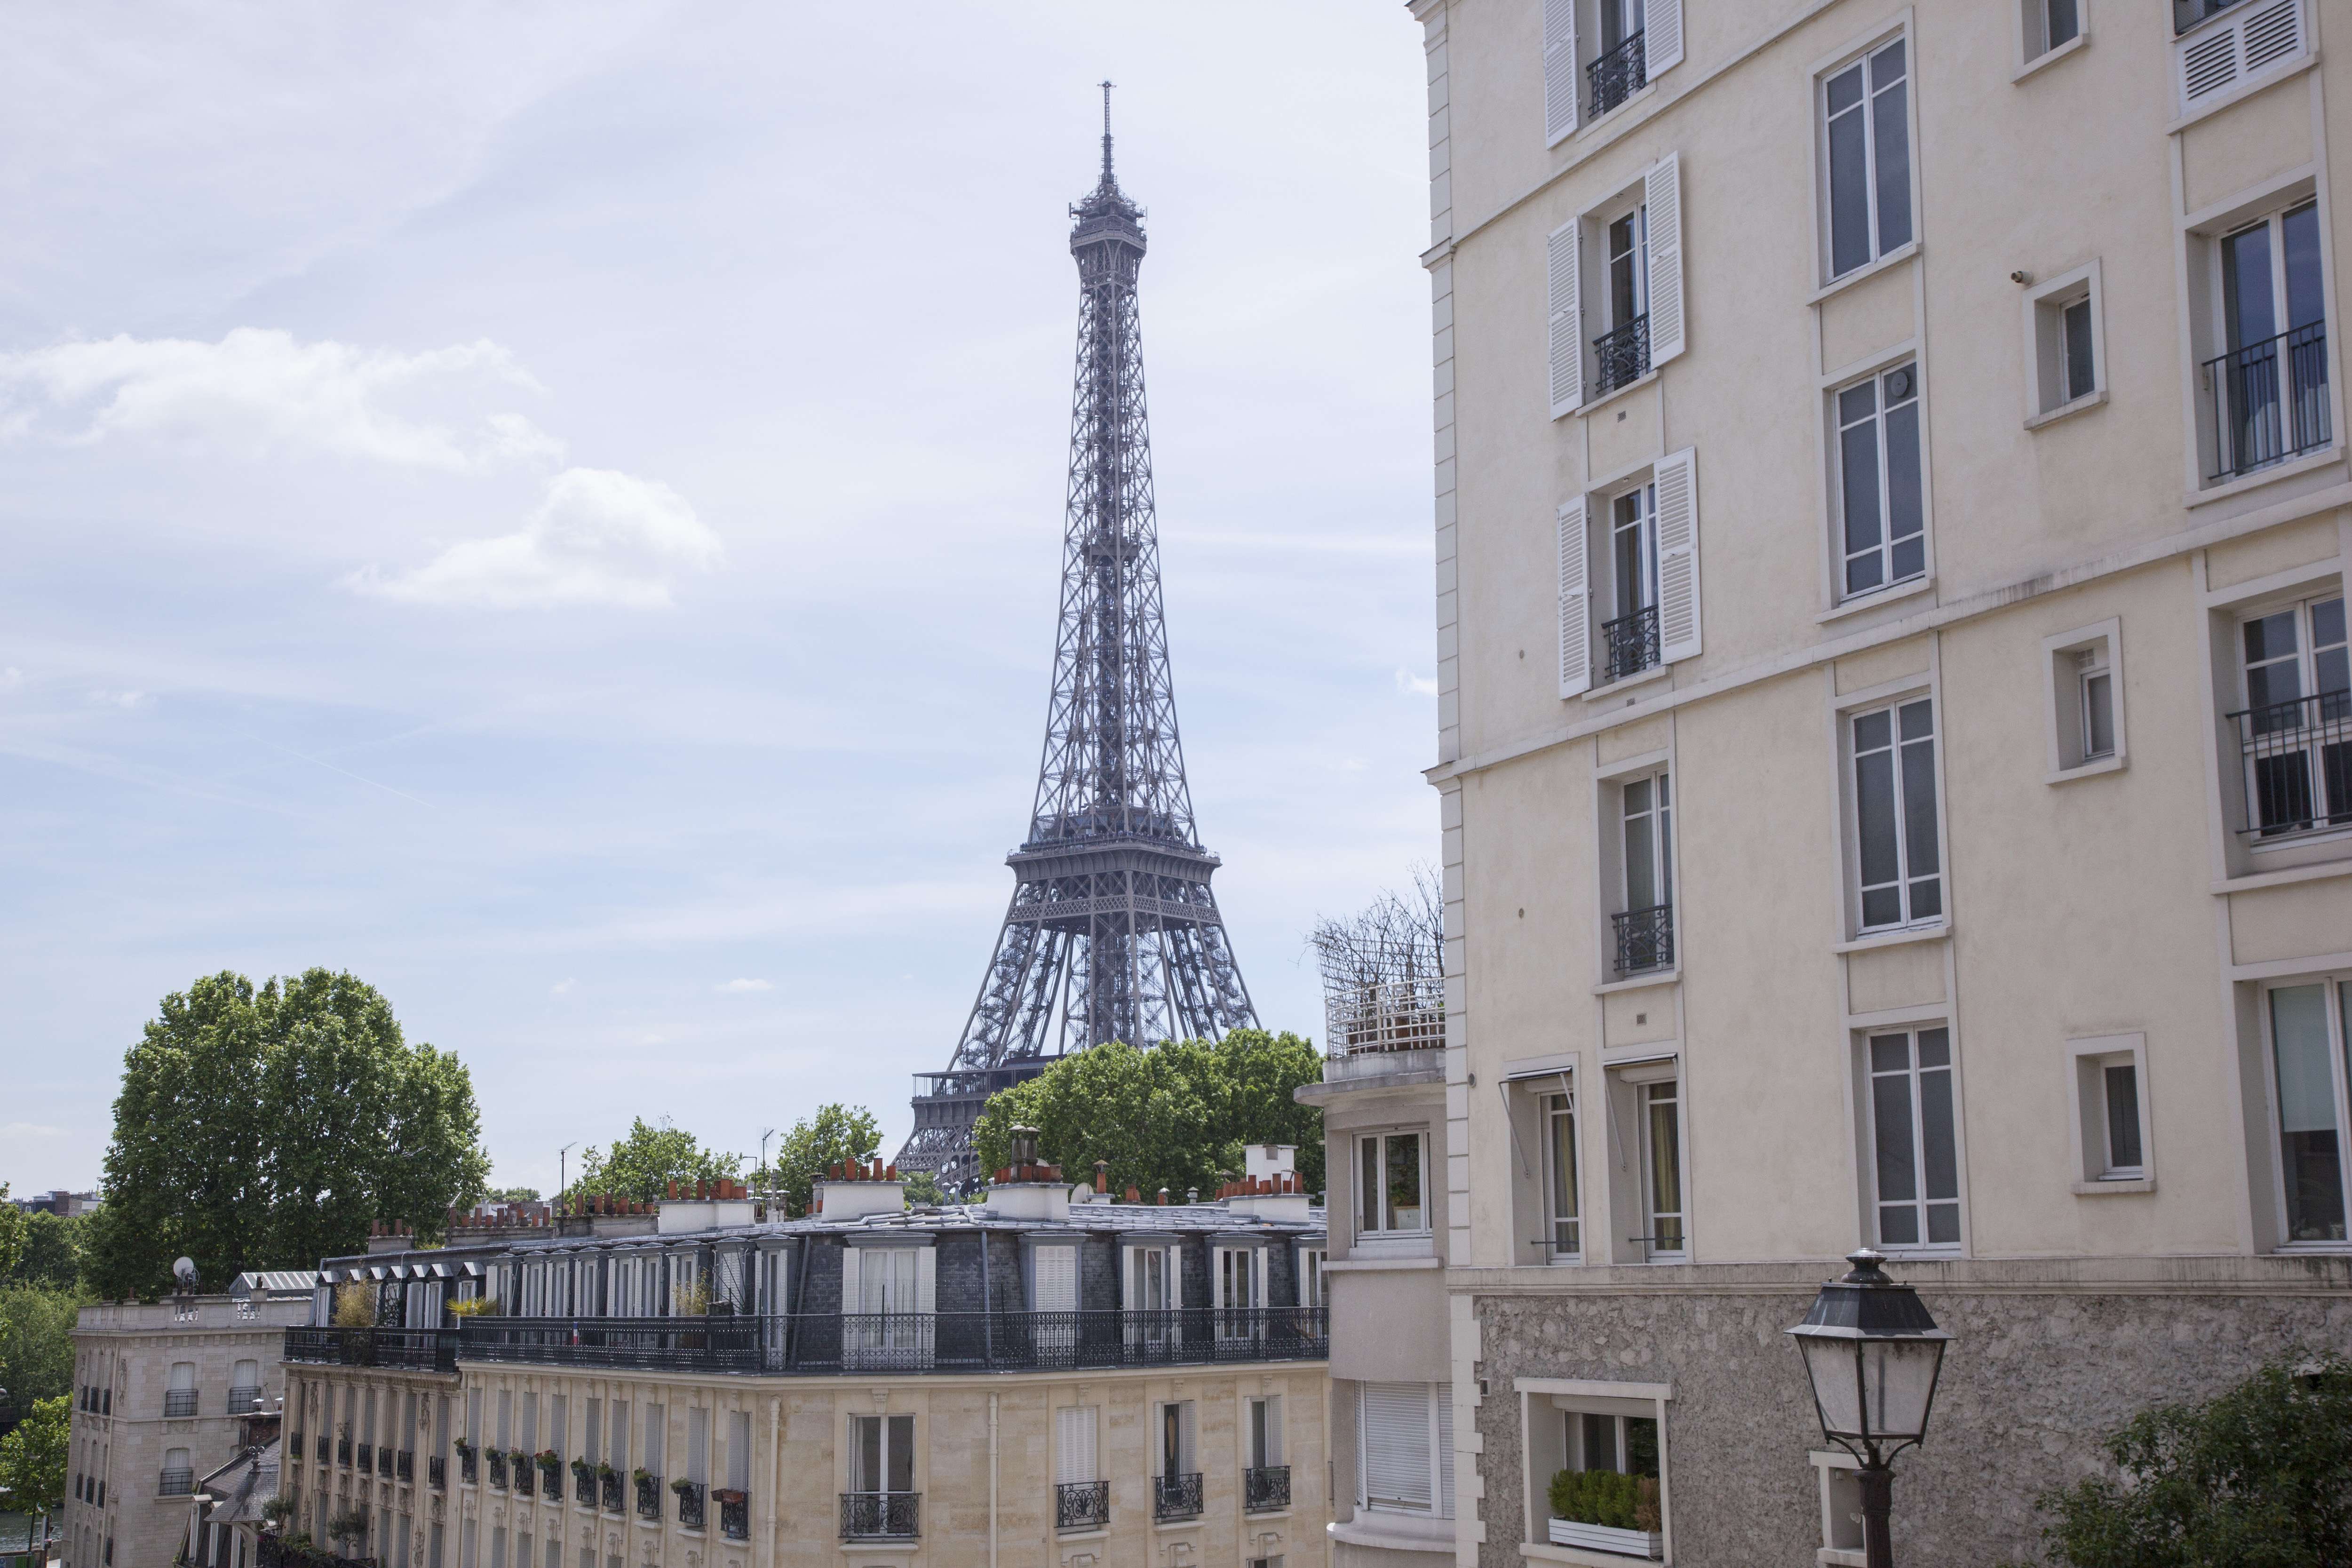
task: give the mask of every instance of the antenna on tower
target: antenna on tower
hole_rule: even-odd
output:
[[[1106,184],[1112,183],[1112,138],[1110,125],[1110,92],[1115,84],[1108,79],[1099,84],[1103,92],[1103,179]]]

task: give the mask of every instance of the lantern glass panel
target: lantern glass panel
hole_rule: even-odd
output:
[[[1943,1348],[1942,1340],[1906,1338],[1864,1342],[1862,1368],[1866,1415],[1872,1436],[1915,1441],[1923,1436]]]
[[[1860,1383],[1855,1354],[1856,1342],[1852,1339],[1800,1334],[1799,1341],[1822,1415],[1826,1436],[1858,1436],[1862,1431]]]

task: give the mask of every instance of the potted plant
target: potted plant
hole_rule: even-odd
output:
[[[542,1473],[547,1487],[551,1492],[558,1484],[562,1467],[560,1455],[552,1447],[540,1451],[533,1458]]]
[[[1659,1484],[1656,1478],[1598,1471],[1562,1470],[1554,1475],[1549,1489],[1549,1538],[1552,1544],[1580,1547],[1646,1559],[1658,1559],[1663,1553]]]
[[[690,1495],[694,1489],[696,1483],[686,1478],[681,1477],[673,1479],[670,1483],[670,1489],[680,1497]]]

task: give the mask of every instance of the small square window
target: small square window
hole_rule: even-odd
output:
[[[2080,1169],[2075,1192],[2086,1194],[2118,1191],[2145,1191],[2152,1172],[2144,1035],[2133,1035],[2071,1040],[2067,1047],[2072,1059]]]
[[[2023,54],[2029,62],[2077,39],[2084,32],[2083,0],[2021,0],[2021,10],[2023,27]]]
[[[2026,295],[2029,367],[2028,425],[2064,410],[2069,412],[2103,394],[2107,384],[2102,322],[2099,268],[2095,262],[2042,281]]]
[[[2044,639],[2046,688],[2051,719],[2048,735],[2048,782],[2058,783],[2079,775],[2113,771],[2122,765],[2125,751],[2124,708],[2120,665],[2119,621],[2112,620]]]

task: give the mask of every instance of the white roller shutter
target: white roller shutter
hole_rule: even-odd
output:
[[[1680,63],[1684,58],[1682,0],[1647,0],[1644,17],[1644,79],[1654,80],[1661,73]]]
[[[1094,1406],[1065,1406],[1055,1411],[1055,1479],[1058,1486],[1088,1483],[1098,1479],[1097,1451],[1097,1412]]]
[[[1559,582],[1559,695],[1564,699],[1585,692],[1591,686],[1591,641],[1589,616],[1589,569],[1585,498],[1580,495],[1563,504],[1557,512]]]
[[[1696,657],[1701,650],[1697,506],[1696,496],[1695,448],[1685,448],[1660,460],[1655,468],[1655,523],[1658,554],[1660,658],[1666,663]]]
[[[1429,1385],[1422,1384],[1360,1384],[1362,1492],[1366,1506],[1427,1511],[1432,1504],[1432,1440]]]
[[[1547,145],[1556,144],[1577,129],[1579,74],[1575,30],[1577,0],[1545,0],[1542,60]]]
[[[1649,329],[1651,364],[1659,365],[1683,353],[1685,344],[1683,250],[1678,153],[1670,153],[1648,170],[1645,179],[1646,229],[1648,254]]]
[[[1558,418],[1579,408],[1583,401],[1583,341],[1580,303],[1580,220],[1573,219],[1552,231],[1548,238],[1547,263],[1548,282],[1549,395],[1551,417]]]

